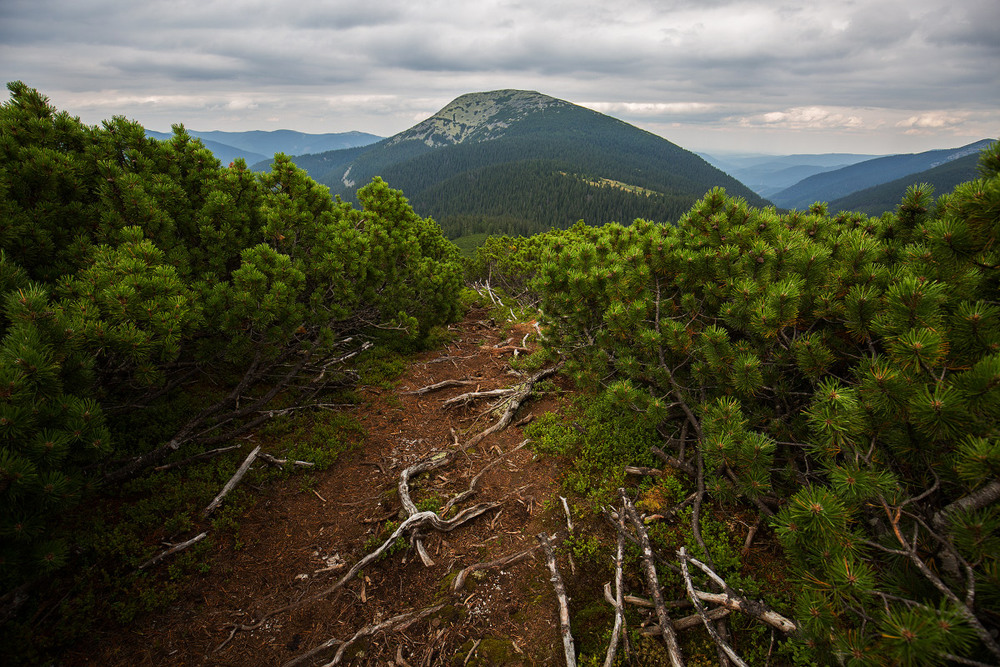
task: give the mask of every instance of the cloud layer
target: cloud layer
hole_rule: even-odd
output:
[[[769,0],[627,0],[619,2],[489,0],[475,3],[452,0],[349,2],[334,0],[282,3],[253,0],[90,0],[5,0],[0,5],[0,70],[5,80],[21,79],[50,96],[54,103],[91,123],[121,113],[158,130],[180,121],[195,129],[294,129],[313,132],[361,130],[387,135],[405,129],[462,93],[500,88],[532,89],[579,103],[634,123],[689,148],[719,150],[904,152],[957,145],[1000,133],[1000,42],[993,31],[1000,17],[997,0],[833,0],[823,3],[782,3]]]

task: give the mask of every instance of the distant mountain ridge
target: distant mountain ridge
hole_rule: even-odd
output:
[[[928,184],[933,187],[935,196],[949,192],[962,183],[973,180],[979,176],[978,165],[980,157],[979,152],[966,155],[927,170],[906,176],[896,180],[854,192],[847,196],[830,202],[828,208],[831,213],[846,211],[860,212],[873,216],[880,216],[883,212],[896,210],[909,187],[918,184]]]
[[[884,156],[878,155],[843,153],[778,155],[713,155],[698,153],[712,164],[741,181],[761,196],[767,198],[787,188],[812,175],[842,168],[850,165]]]
[[[746,198],[753,206],[768,204],[751,190],[691,152],[657,136],[609,116],[534,91],[500,90],[462,95],[430,117],[404,131],[362,149],[350,149],[295,157],[296,163],[344,199],[352,199],[356,190],[377,175],[405,194],[419,214],[433,216],[451,237],[483,232],[529,234],[555,227],[566,227],[581,219],[593,225],[614,221],[627,223],[638,217],[660,221],[674,221],[713,186],[723,186],[729,194]]]
[[[265,161],[270,161],[275,153],[285,153],[291,155],[323,152],[340,149],[348,149],[371,144],[382,139],[382,137],[362,132],[353,131],[338,133],[328,133],[312,134],[289,130],[229,132],[225,131],[196,131],[188,129],[188,133],[192,136],[201,139],[205,146],[224,164],[242,157],[250,166]],[[147,130],[147,135],[159,139],[169,139],[172,134]]]
[[[901,154],[873,159],[835,170],[811,176],[771,196],[771,202],[782,208],[804,209],[816,201],[831,202],[840,199],[858,191],[886,183],[918,173],[979,152],[993,141],[989,139],[985,139],[958,148],[935,150],[914,154]]]

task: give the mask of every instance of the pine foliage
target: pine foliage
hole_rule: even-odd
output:
[[[224,440],[258,422],[267,403],[281,392],[284,400],[308,400],[327,385],[350,380],[350,368],[343,363],[365,342],[390,330],[400,340],[419,341],[431,328],[455,318],[462,276],[457,251],[432,220],[418,217],[401,194],[377,179],[358,192],[360,210],[339,201],[280,154],[267,174],[253,174],[241,160],[224,167],[179,125],[169,140],[148,139],[141,125],[119,117],[93,128],[52,107],[46,98],[19,81],[9,85],[11,99],[0,108],[0,589],[5,590],[64,564],[69,552],[58,525],[62,512],[101,483],[114,484],[142,470],[188,442]],[[193,381],[227,388],[198,415],[164,417],[164,408]],[[159,438],[140,432],[143,421],[164,422]],[[116,469],[110,461],[124,459],[130,464]]]
[[[1000,171],[1000,143],[983,152],[981,177],[936,200],[926,188],[912,187],[895,212],[876,218],[846,213],[830,216],[824,205],[786,214],[751,207],[717,189],[710,192],[673,226],[637,220],[630,226],[578,227],[551,236],[533,280],[545,316],[547,344],[569,356],[580,380],[605,386],[618,401],[644,414],[675,444],[694,434],[710,494],[718,501],[740,498],[777,510],[771,522],[801,580],[798,641],[822,664],[944,664],[950,654],[987,662],[1000,658],[996,618],[1000,482],[997,478],[1000,413]]]

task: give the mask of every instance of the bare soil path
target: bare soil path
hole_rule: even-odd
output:
[[[437,452],[453,450],[457,439],[462,444],[497,420],[484,399],[459,407],[443,407],[444,401],[460,394],[515,386],[529,375],[510,370],[513,348],[537,346],[537,335],[530,323],[503,331],[481,310],[472,310],[463,322],[452,326],[455,337],[445,348],[421,354],[390,391],[369,392],[359,414],[368,436],[360,447],[329,469],[316,474],[317,484],[307,489],[298,475],[265,489],[241,521],[240,544],[219,544],[211,557],[211,571],[187,584],[183,599],[164,612],[137,621],[126,636],[102,636],[66,656],[65,664],[126,665],[321,665],[333,660],[342,641],[400,614],[442,605],[441,609],[401,629],[385,629],[353,643],[339,664],[368,665],[506,665],[563,663],[557,607],[545,562],[539,551],[513,566],[478,570],[458,593],[451,590],[454,577],[464,568],[535,547],[540,531],[552,534],[566,527],[558,498],[560,470],[553,460],[536,458],[529,448],[514,449],[525,440],[521,426],[528,417],[560,408],[556,397],[529,398],[517,413],[511,426],[488,436],[443,467],[421,475],[410,487],[418,507],[438,511],[449,499],[468,489],[472,479],[492,463],[479,480],[477,493],[455,509],[491,502],[499,506],[447,533],[423,529],[425,550],[435,564],[427,568],[412,549],[399,549],[367,567],[337,591],[311,601],[381,543],[406,515],[398,493],[401,471]],[[422,394],[406,393],[448,380],[467,382]],[[293,662],[326,641],[330,647],[304,660]],[[249,626],[266,617],[258,629],[233,631],[234,625]],[[298,601],[307,601],[283,613],[272,612]]]

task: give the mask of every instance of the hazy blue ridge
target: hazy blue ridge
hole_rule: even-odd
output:
[[[990,139],[983,139],[972,144],[952,149],[935,150],[914,154],[903,154],[878,158],[809,177],[769,198],[780,208],[803,209],[817,201],[830,202],[845,197],[854,192],[918,173],[971,154],[977,154],[990,143]]]
[[[342,133],[311,134],[288,130],[232,132],[218,131],[197,131],[187,130],[191,136],[201,139],[202,143],[225,165],[238,158],[243,158],[248,164],[255,168],[263,162],[263,169],[268,168],[274,154],[279,152],[294,155],[309,153],[320,153],[333,150],[354,148],[367,145],[380,140],[378,136],[354,131]],[[168,133],[146,130],[147,136],[162,140],[171,138],[172,133]]]
[[[698,153],[711,164],[739,180],[763,197],[767,198],[787,188],[812,175],[834,170],[883,156],[877,155],[841,153],[819,154],[768,155],[751,155],[731,154],[717,155]]]
[[[829,212],[834,213],[845,211],[855,211],[874,216],[878,216],[887,211],[895,211],[909,186],[926,183],[932,186],[936,195],[948,193],[961,183],[975,179],[979,176],[978,169],[979,154],[975,152],[931,169],[906,176],[900,179],[858,191],[829,203]]]

